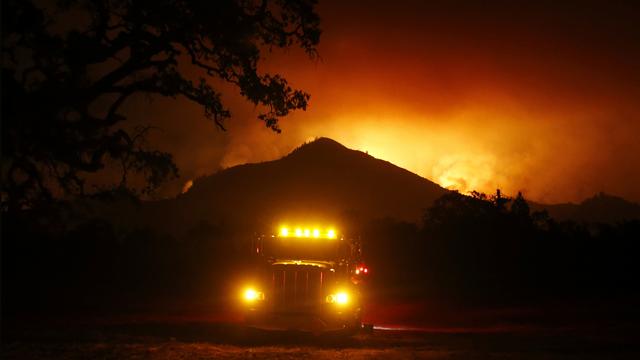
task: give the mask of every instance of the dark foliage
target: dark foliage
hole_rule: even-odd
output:
[[[635,279],[640,272],[640,268],[634,260],[640,248],[640,221],[636,220],[622,222],[616,225],[588,223],[557,222],[544,212],[530,212],[528,204],[521,194],[512,200],[498,195],[491,197],[477,193],[470,197],[454,192],[440,198],[425,213],[422,229],[413,230],[411,226],[391,222],[380,224],[369,235],[374,247],[387,243],[386,249],[371,249],[368,254],[387,274],[379,275],[393,278],[380,284],[381,288],[394,284],[403,283],[402,289],[407,296],[424,296],[463,302],[493,304],[560,298],[603,298],[637,294],[640,290]]]
[[[314,57],[320,33],[314,0],[245,1],[241,0],[198,1],[194,0],[72,0],[43,2],[11,0],[2,2],[2,200],[4,208],[23,209],[54,196],[84,195],[88,192],[86,175],[103,170],[109,160],[125,164],[123,171],[141,174],[145,184],[138,192],[149,193],[165,180],[178,175],[170,154],[141,145],[138,140],[144,131],[127,132],[121,106],[136,93],[175,98],[182,96],[202,106],[205,116],[221,128],[231,115],[213,84],[227,83],[238,88],[243,96],[262,110],[258,117],[271,129],[279,131],[278,120],[293,110],[306,108],[310,96],[299,90],[292,89],[281,75],[260,74],[257,68],[264,51],[277,47],[299,46]],[[124,173],[120,186],[130,185]]]
[[[148,313],[160,307],[167,311],[167,304],[174,304],[178,301],[207,301],[213,306],[221,300],[211,295],[221,295],[216,291],[225,287],[223,274],[238,265],[231,260],[240,258],[239,250],[223,228],[207,223],[200,223],[188,232],[177,238],[156,232],[148,228],[119,228],[113,224],[97,218],[85,219],[72,226],[56,226],[50,216],[42,217],[45,221],[37,221],[37,213],[26,217],[22,212],[18,218],[9,213],[5,218],[11,225],[3,227],[2,272],[3,315],[10,317],[17,314],[54,316],[59,315],[108,314],[133,312]],[[78,220],[78,215],[71,212],[56,220],[62,220],[69,215]]]

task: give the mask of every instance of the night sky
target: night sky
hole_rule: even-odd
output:
[[[510,195],[519,191],[532,200],[550,203],[581,200],[602,191],[640,202],[640,5],[633,1],[516,2],[416,1],[393,1],[389,2],[355,1],[320,1],[323,34],[319,48],[320,58],[312,60],[296,49],[270,52],[259,70],[284,74],[293,86],[308,91],[312,96],[309,110],[295,113],[281,122],[282,134],[273,133],[255,118],[260,111],[241,99],[233,88],[222,86],[233,116],[223,133],[205,119],[200,108],[184,100],[136,98],[127,105],[136,122],[151,122],[164,128],[150,139],[156,146],[174,153],[182,177],[165,189],[165,194],[176,194],[186,181],[236,164],[276,159],[314,137],[325,136],[405,168],[451,189],[493,192],[498,187]]]

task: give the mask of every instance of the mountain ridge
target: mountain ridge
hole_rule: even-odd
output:
[[[319,138],[298,147],[280,159],[234,166],[196,180],[188,191],[175,198],[146,204],[145,217],[151,217],[143,222],[155,221],[173,232],[191,228],[200,221],[229,224],[235,228],[271,227],[276,223],[284,221],[328,221],[334,223],[347,222],[351,225],[375,219],[388,218],[409,222],[419,223],[425,211],[436,199],[450,191],[429,180],[387,161],[379,159],[361,151],[350,149],[332,139]],[[629,218],[640,218],[640,205],[603,194],[593,202],[586,199],[582,204],[538,204],[530,201],[532,210],[546,210],[555,219],[614,223]]]
[[[612,223],[636,219],[640,219],[640,204],[630,201],[618,196],[600,192],[578,203],[566,202],[568,203],[544,204],[530,202],[532,209],[537,210],[546,210],[550,216],[557,220],[571,220],[581,222],[589,222]]]
[[[291,212],[309,214],[318,211],[318,216],[343,217],[346,213],[353,217],[397,217],[403,220],[416,221],[420,218],[422,210],[440,196],[448,191],[440,186],[405,169],[357,150],[352,150],[328,138],[319,138],[295,149],[281,159],[232,167],[195,181],[190,190],[176,199],[183,206],[200,208],[197,212],[204,213],[207,207],[195,203],[204,198],[214,199],[232,206],[234,211],[250,213],[249,208],[256,207],[263,211],[268,208],[284,217],[292,217]],[[261,216],[265,221],[273,221]]]

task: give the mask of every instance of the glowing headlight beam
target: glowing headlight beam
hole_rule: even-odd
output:
[[[253,302],[257,300],[261,300],[265,297],[263,293],[252,288],[246,288],[243,294],[243,299],[248,302]]]
[[[328,295],[325,300],[329,303],[332,303],[340,305],[344,305],[348,303],[349,301],[349,295],[345,292],[339,292],[337,293]]]
[[[336,303],[341,304],[346,304],[348,301],[348,296],[346,293],[342,292],[337,294],[336,293],[335,299]]]

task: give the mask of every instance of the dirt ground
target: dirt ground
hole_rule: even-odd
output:
[[[226,324],[193,322],[189,323],[140,323],[85,326],[59,324],[55,327],[21,326],[3,329],[2,359],[9,359],[273,359],[349,359],[372,358],[401,359],[640,359],[640,345],[632,335],[625,332],[571,329],[521,330],[507,330],[503,329],[471,331],[465,330],[421,330],[375,329],[372,334],[359,334],[351,338],[328,335],[316,335],[286,332],[247,332],[238,326]]]

